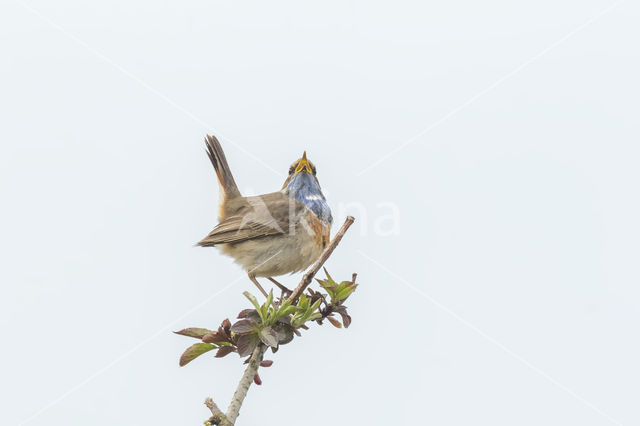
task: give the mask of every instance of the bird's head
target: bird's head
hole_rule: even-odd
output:
[[[297,160],[292,163],[289,169],[287,178],[283,185],[283,189],[287,188],[291,183],[293,181],[308,182],[315,181],[315,182],[319,190],[320,186],[316,176],[316,167],[312,162],[308,160],[305,151],[300,159]]]
[[[300,159],[294,161],[290,167],[288,176],[283,185],[283,191],[287,192],[289,196],[305,204],[321,219],[326,223],[331,223],[332,219],[330,209],[322,192],[316,174],[316,168],[314,164],[308,160],[305,151]]]

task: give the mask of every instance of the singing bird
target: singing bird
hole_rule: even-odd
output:
[[[331,211],[321,190],[316,174],[316,167],[306,158],[306,152],[290,166],[288,175],[280,191],[249,197],[242,196],[237,186],[221,146],[216,137],[207,135],[205,139],[207,152],[215,170],[219,183],[218,224],[198,245],[207,247],[216,246],[225,254],[233,258],[247,272],[250,279],[266,297],[266,292],[255,277],[266,277],[283,290],[288,290],[272,277],[304,270],[318,258],[329,241],[332,218]]]

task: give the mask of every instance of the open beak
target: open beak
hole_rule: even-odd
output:
[[[306,156],[306,151],[305,151],[295,170],[295,173],[298,173],[306,171],[308,173],[312,174],[312,170]]]

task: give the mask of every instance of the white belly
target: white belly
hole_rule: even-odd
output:
[[[282,234],[231,244],[222,244],[218,246],[223,253],[232,257],[249,273],[259,277],[273,277],[289,273],[297,272],[305,269],[310,265],[320,256],[322,249],[307,232],[296,232],[295,235]]]

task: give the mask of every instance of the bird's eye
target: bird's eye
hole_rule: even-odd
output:
[[[289,175],[293,174],[295,170],[295,167],[293,166],[291,166],[289,170]]]
[[[316,173],[316,169],[315,166],[310,167],[312,168],[312,173],[315,177]]]

